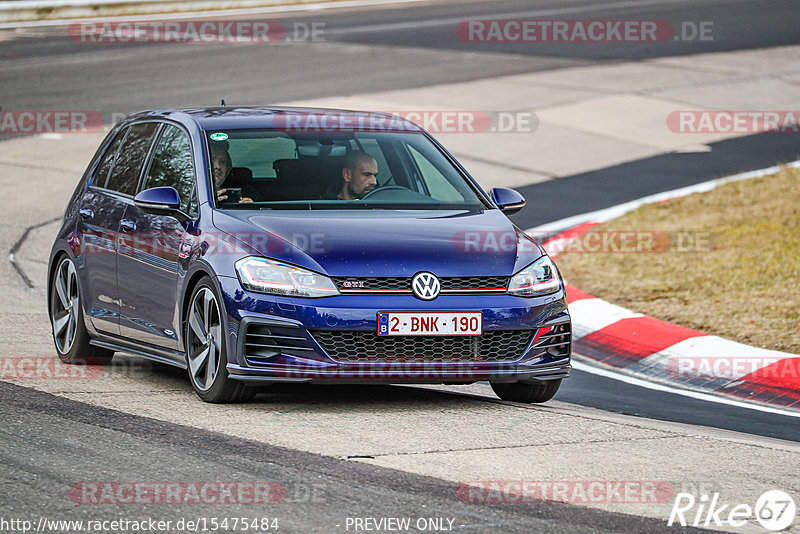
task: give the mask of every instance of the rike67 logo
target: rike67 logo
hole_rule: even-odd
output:
[[[746,526],[749,522],[756,522],[762,527],[770,531],[777,531],[784,530],[792,524],[796,516],[796,504],[790,495],[780,490],[770,490],[762,494],[756,501],[755,506],[748,504],[724,504],[720,502],[720,495],[717,491],[711,495],[704,493],[697,499],[692,493],[677,493],[668,521],[668,526],[675,525],[701,527],[733,527],[738,528]]]

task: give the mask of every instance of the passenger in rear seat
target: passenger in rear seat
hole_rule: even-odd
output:
[[[338,200],[356,200],[361,198],[376,188],[377,184],[376,178],[378,173],[378,166],[376,160],[364,151],[353,151],[348,153],[345,157],[341,172],[342,178],[342,184],[336,196]]]

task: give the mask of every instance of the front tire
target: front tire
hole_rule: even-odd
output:
[[[245,401],[253,397],[255,392],[245,384],[231,379],[226,367],[227,355],[220,301],[210,278],[203,277],[192,292],[185,321],[184,340],[189,377],[195,391],[202,400],[211,403],[228,403]]]
[[[73,364],[106,365],[111,362],[114,352],[108,349],[90,345],[91,339],[86,329],[80,301],[79,281],[74,263],[69,257],[64,256],[59,261],[53,274],[50,286],[50,304],[49,308],[53,338],[56,350],[60,360],[65,363]]]
[[[494,391],[502,400],[525,403],[543,403],[552,399],[560,387],[561,379],[536,382],[490,383]]]

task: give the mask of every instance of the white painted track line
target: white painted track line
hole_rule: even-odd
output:
[[[594,366],[575,359],[573,354],[572,365],[576,370],[619,381],[632,385],[652,390],[670,393],[708,402],[721,404],[795,418],[800,418],[800,412],[794,412],[768,406],[742,401],[738,401],[731,398],[671,387],[660,383],[652,382]]]

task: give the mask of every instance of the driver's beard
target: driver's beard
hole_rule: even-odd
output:
[[[348,191],[351,197],[355,199],[361,199],[363,192],[359,193],[354,190],[351,183],[348,183]]]
[[[221,176],[221,180],[217,181],[217,176],[215,172],[214,176],[215,184],[215,189],[221,189],[223,185],[230,175],[232,170],[231,166],[222,178]]]

